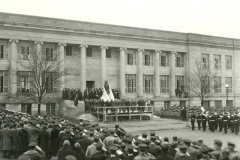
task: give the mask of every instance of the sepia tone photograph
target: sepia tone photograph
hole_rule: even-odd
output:
[[[240,18],[240,0],[235,0],[0,0],[0,160],[180,160],[240,160]]]

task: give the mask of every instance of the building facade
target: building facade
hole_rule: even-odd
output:
[[[184,87],[186,84],[186,76],[193,66],[193,61],[199,56],[204,65],[208,65],[211,71],[218,70],[218,76],[215,83],[228,84],[228,101],[227,101],[225,84],[213,91],[212,95],[204,101],[204,105],[213,107],[236,106],[240,106],[240,75],[239,73],[240,65],[237,60],[240,60],[240,40],[236,39],[227,38],[187,33],[182,33],[139,28],[102,24],[68,20],[4,13],[0,13],[0,44],[1,48],[0,55],[0,106],[12,110],[27,112],[33,114],[37,114],[37,104],[33,104],[25,101],[21,102],[14,100],[14,95],[19,92],[30,91],[31,87],[27,79],[20,79],[18,74],[29,74],[18,66],[19,61],[27,60],[34,46],[44,48],[45,51],[50,53],[55,51],[60,53],[58,60],[64,61],[65,66],[72,65],[71,74],[60,79],[61,83],[53,83],[52,88],[60,93],[65,88],[79,88],[82,90],[93,87],[98,88],[102,87],[105,80],[108,80],[112,88],[119,88],[121,92],[121,97],[134,99],[138,98],[151,99],[156,110],[164,106],[166,107],[174,105],[199,106],[200,102],[199,98],[188,92]],[[42,109],[42,114],[54,114],[61,109],[61,105],[53,103],[43,104]],[[10,70],[16,70],[15,74],[10,74]]]

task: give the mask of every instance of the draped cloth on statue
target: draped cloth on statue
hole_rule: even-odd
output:
[[[105,83],[103,89],[103,94],[101,98],[99,98],[105,101],[112,101],[110,100],[114,101],[114,96],[111,89],[110,84],[109,85],[108,81],[105,81]]]

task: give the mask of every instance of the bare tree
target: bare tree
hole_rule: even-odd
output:
[[[18,85],[22,86],[21,83],[23,83],[25,87],[19,87],[16,96],[19,100],[23,102],[25,101],[34,103],[38,104],[38,114],[40,115],[41,108],[41,104],[45,103],[49,103],[58,102],[61,98],[60,93],[63,92],[58,90],[58,85],[62,85],[60,79],[65,76],[69,74],[70,66],[64,66],[64,61],[59,60],[59,55],[62,53],[58,53],[56,50],[39,47],[34,47],[32,52],[26,52],[29,53],[21,56],[25,60],[16,61],[21,71],[10,71],[10,74],[17,74],[17,81]]]
[[[186,77],[187,84],[186,86],[190,93],[194,93],[200,100],[201,102],[201,106],[203,106],[204,99],[210,97],[212,92],[213,91],[214,91],[218,92],[219,88],[221,91],[221,87],[222,85],[220,81],[220,83],[216,80],[219,78],[218,74],[218,70],[215,70],[211,71],[209,66],[208,64],[201,61],[201,59],[195,59],[194,63],[193,61],[193,66],[191,66],[191,68],[187,76]]]

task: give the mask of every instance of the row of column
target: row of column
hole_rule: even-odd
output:
[[[138,97],[143,97],[143,62],[142,64],[144,49],[138,49],[137,52],[137,61],[138,59],[137,68],[137,93]],[[81,90],[85,90],[86,88],[86,55],[88,45],[84,44],[80,45],[81,54],[81,58],[80,69],[81,67],[80,82]],[[154,59],[154,85],[155,83],[154,96],[159,98],[160,94],[160,86],[159,63],[159,54],[162,52],[157,50],[153,53],[155,54]],[[125,95],[125,57],[127,48],[123,47],[119,49],[120,51],[120,84],[121,96],[124,97]],[[170,95],[171,97],[175,97],[175,60],[176,52],[171,52],[170,61]],[[17,46],[18,40],[8,40],[11,44],[11,53],[10,70],[12,71],[16,71],[17,69],[16,63],[17,57]],[[102,46],[100,47],[101,51],[101,81],[102,87],[104,84],[105,79],[106,81],[106,52],[107,46]],[[58,45],[59,53],[58,60],[63,64],[61,68],[60,67],[60,72],[64,72],[64,47],[67,45],[64,43],[59,43]],[[14,93],[13,94],[17,92],[17,75],[15,74],[10,74],[10,93]],[[65,77],[61,76],[59,80],[59,84],[60,84],[58,89],[61,91],[64,87]],[[40,50],[42,46],[43,42],[35,42],[35,44],[38,50]]]

